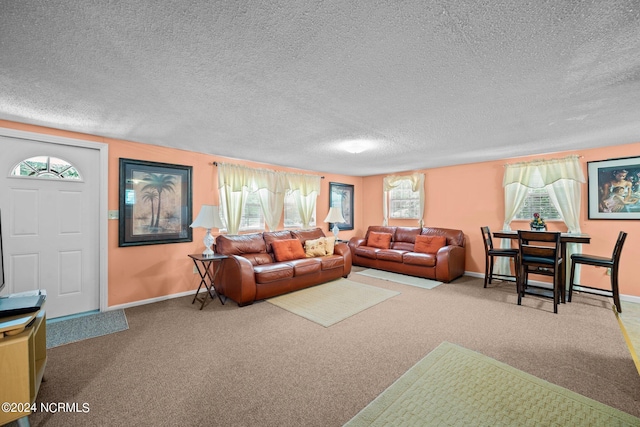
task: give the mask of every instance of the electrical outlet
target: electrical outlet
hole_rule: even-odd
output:
[[[607,268],[606,275],[610,276],[611,274],[611,268]]]
[[[193,269],[193,274],[197,274],[198,272],[198,270],[196,266],[194,264]]]

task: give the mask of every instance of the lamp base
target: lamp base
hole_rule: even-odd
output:
[[[204,239],[204,244],[206,248],[203,253],[203,257],[211,257],[214,255],[214,251],[211,248],[215,241],[214,237],[210,234],[210,229],[207,229],[206,232]]]
[[[340,231],[338,225],[337,227],[337,223],[334,223],[334,227],[333,227],[332,231],[337,241],[339,232]]]

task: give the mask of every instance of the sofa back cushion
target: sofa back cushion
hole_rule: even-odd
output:
[[[299,239],[283,239],[275,240],[271,243],[275,259],[277,262],[306,258],[306,255],[304,250],[302,244]]]
[[[419,227],[397,227],[395,233],[393,241],[391,245],[391,249],[410,251],[414,251],[415,237],[421,234],[422,229]]]
[[[275,240],[289,239],[293,238],[289,230],[282,230],[280,231],[276,231],[264,232],[263,235],[266,247],[266,252],[271,254],[273,253],[272,244]]]
[[[368,233],[367,246],[376,248],[385,249],[389,249],[391,243],[392,235],[391,233],[375,232]]]
[[[216,238],[216,251],[225,255],[238,255],[262,253],[266,253],[266,245],[261,233],[253,233],[255,234],[233,235],[221,235]]]
[[[447,241],[446,237],[442,236],[434,236],[420,235],[416,236],[416,240],[414,250],[414,252],[430,254],[436,254],[440,248],[446,246]]]
[[[325,237],[324,232],[319,228],[313,228],[315,229],[297,230],[292,230],[290,235],[294,238],[298,238],[301,242],[304,245],[307,240],[314,240],[320,238]]]
[[[423,227],[421,235],[438,236],[442,236],[446,237],[447,241],[446,245],[454,245],[464,247],[465,240],[464,233],[460,230],[443,228],[439,228]]]

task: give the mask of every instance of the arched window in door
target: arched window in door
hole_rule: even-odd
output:
[[[46,156],[35,156],[20,162],[12,169],[11,176],[29,177],[47,179],[56,179],[81,180],[82,178],[79,172],[75,167],[65,160],[54,157]]]

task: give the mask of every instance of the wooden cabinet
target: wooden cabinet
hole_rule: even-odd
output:
[[[0,334],[4,335],[0,340],[0,403],[7,403],[14,406],[3,407],[0,411],[0,425],[4,424],[28,415],[30,411],[30,404],[34,404],[44,373],[47,359],[46,342],[46,319],[45,310],[41,309],[37,312],[27,315],[9,317],[0,319]]]

